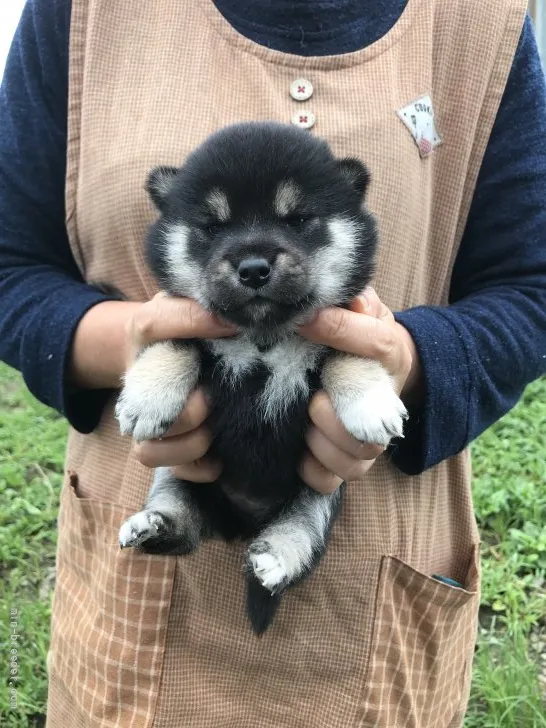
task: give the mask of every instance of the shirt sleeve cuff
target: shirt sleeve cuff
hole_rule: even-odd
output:
[[[393,463],[406,474],[417,475],[460,451],[468,444],[468,409],[471,385],[469,364],[464,339],[445,308],[431,307],[415,307],[395,314],[395,319],[409,331],[415,343],[420,359],[424,384],[424,400],[419,407],[410,409],[404,432],[404,438],[394,439],[389,448],[389,454]]]
[[[64,286],[52,291],[47,301],[47,306],[40,308],[31,324],[27,326],[21,344],[21,369],[28,388],[41,401],[63,414],[73,428],[82,433],[86,434],[94,430],[99,423],[105,404],[112,395],[114,390],[76,390],[68,384],[68,371],[72,342],[77,327],[81,319],[90,308],[112,298],[84,284],[74,283],[71,291]]]

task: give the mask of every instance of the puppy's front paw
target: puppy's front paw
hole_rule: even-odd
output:
[[[177,392],[175,387],[170,391],[158,386],[153,382],[140,381],[129,372],[126,382],[117,402],[115,413],[119,423],[121,434],[132,435],[137,442],[159,438],[165,435],[176,420],[184,406],[186,399],[185,392]]]
[[[264,540],[260,540],[251,544],[247,552],[246,561],[247,568],[253,573],[261,584],[273,594],[277,593],[283,589],[287,584],[289,580],[288,565],[281,550],[275,548],[274,545]]]
[[[356,396],[338,396],[334,405],[339,418],[347,431],[357,439],[363,442],[377,444],[386,447],[392,438],[403,436],[403,424],[408,415],[404,405],[389,383],[380,382]]]
[[[125,382],[117,403],[115,412],[122,434],[132,435],[136,441],[160,438],[165,435],[176,420],[197,381],[199,369],[196,352],[189,347],[178,347],[171,342],[160,342],[145,349],[125,375]]]

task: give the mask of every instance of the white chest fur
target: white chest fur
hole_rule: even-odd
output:
[[[243,335],[233,339],[222,339],[208,340],[207,344],[215,355],[221,357],[221,364],[227,384],[234,383],[257,364],[262,363],[270,372],[259,402],[265,418],[272,419],[281,415],[295,398],[308,395],[309,391],[307,379],[307,372],[314,369],[323,347],[294,334],[281,341],[265,352],[260,352],[257,346]]]

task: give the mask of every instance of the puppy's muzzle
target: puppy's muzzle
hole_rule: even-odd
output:
[[[300,311],[302,299],[309,293],[309,277],[305,264],[305,257],[298,251],[270,239],[266,241],[246,241],[242,244],[233,243],[221,250],[212,262],[208,288],[208,294],[212,307],[226,315],[237,316],[236,324],[243,325],[247,320],[254,325],[257,320],[268,316],[271,325],[278,320],[285,320],[291,313],[291,307],[296,306]]]
[[[285,248],[271,242],[267,243],[239,246],[234,246],[223,254],[223,260],[229,264],[230,278],[236,287],[242,286],[248,293],[260,289],[268,284],[272,284],[281,277],[286,276],[290,267],[289,260],[293,266],[295,262],[294,257],[287,252]]]

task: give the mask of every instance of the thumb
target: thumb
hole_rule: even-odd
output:
[[[393,314],[390,310],[381,300],[373,287],[369,286],[351,302],[349,307],[352,312],[365,314],[387,322],[394,320]]]
[[[192,299],[171,297],[160,294],[155,296],[152,300],[142,306],[135,314],[129,324],[129,333],[133,343],[139,346],[157,341],[169,339],[211,338],[233,335],[236,331],[236,327],[221,320],[207,311]]]

